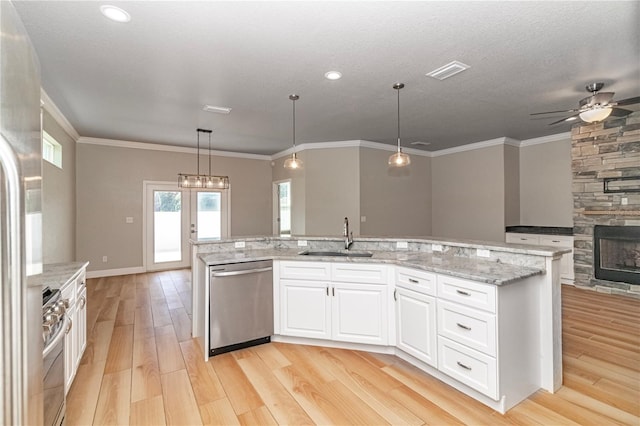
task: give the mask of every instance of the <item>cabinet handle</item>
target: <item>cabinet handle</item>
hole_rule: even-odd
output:
[[[397,301],[397,289],[394,289],[393,296],[395,301]]]
[[[71,318],[67,318],[69,319],[69,322],[66,331],[65,329],[65,334],[68,334],[72,328],[73,322]]]
[[[457,360],[457,365],[469,371],[473,370],[472,369],[472,368],[458,361]]]
[[[408,280],[410,283],[419,284],[419,281],[415,279],[409,278]]]
[[[327,285],[326,290],[326,295],[329,296],[329,288]]]
[[[461,295],[468,296],[472,295],[471,294],[467,292],[457,289],[456,288],[456,292]]]
[[[469,327],[463,324],[457,323],[456,323],[458,327],[462,328],[462,329],[470,331],[471,329],[471,327]]]
[[[335,287],[332,287],[332,294],[335,298]]]
[[[86,299],[84,296],[80,299],[81,303],[80,309],[83,309],[85,307],[86,303]]]
[[[552,242],[556,243],[560,243],[560,241],[558,240],[552,240]]]

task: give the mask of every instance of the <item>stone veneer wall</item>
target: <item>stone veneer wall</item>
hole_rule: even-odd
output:
[[[594,225],[605,225],[616,226],[629,225],[640,226],[640,193],[603,193],[603,177],[640,176],[640,112],[635,112],[624,119],[610,120],[603,123],[588,124],[584,123],[574,125],[572,129],[572,161],[574,216],[574,266],[576,286],[590,287],[598,291],[625,295],[640,298],[640,285],[594,279],[593,256],[593,233]],[[622,198],[627,198],[627,205],[622,205]],[[594,214],[598,212],[606,214]]]

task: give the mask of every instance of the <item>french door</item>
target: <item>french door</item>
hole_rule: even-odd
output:
[[[148,271],[183,268],[190,267],[191,260],[189,239],[220,239],[228,237],[229,224],[228,199],[228,191],[194,190],[181,190],[175,183],[155,182],[144,182],[145,201],[144,205],[145,215],[145,266]]]

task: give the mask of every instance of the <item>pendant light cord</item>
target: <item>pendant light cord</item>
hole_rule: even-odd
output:
[[[199,177],[199,158],[200,140],[200,129],[197,129],[197,154],[196,152],[197,160],[197,174]]]
[[[397,89],[397,127],[398,141],[397,139],[398,147],[398,152],[400,152],[400,104],[399,97],[400,89],[401,88]]]
[[[293,101],[293,138],[294,156],[295,154],[296,141],[295,132],[295,104],[296,100],[294,98]]]
[[[210,180],[211,172],[211,133],[209,133],[209,137],[208,152],[209,170],[209,178]]]

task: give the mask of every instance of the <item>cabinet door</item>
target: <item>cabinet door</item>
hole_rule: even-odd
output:
[[[76,317],[75,338],[77,343],[75,357],[76,355],[76,369],[80,362],[86,347],[87,337],[87,332],[86,327],[87,321],[86,316],[87,312],[86,299],[86,288],[85,287],[79,295],[76,304]]]
[[[75,318],[76,304],[74,303],[68,306],[66,314],[68,323],[65,331],[64,346],[64,367],[65,389],[65,394],[67,393],[71,386],[74,376],[76,367],[75,348],[74,328],[76,327]]]
[[[331,339],[331,309],[329,293],[329,282],[315,281],[281,280],[281,329],[283,335],[314,338],[325,339]]]
[[[435,298],[427,295],[401,288],[397,288],[395,293],[396,307],[397,347],[405,352],[430,365],[437,368],[437,343],[436,310]]]
[[[340,283],[334,283],[331,292],[332,324],[332,339],[338,341],[384,345],[388,344],[387,287],[383,285]]]

